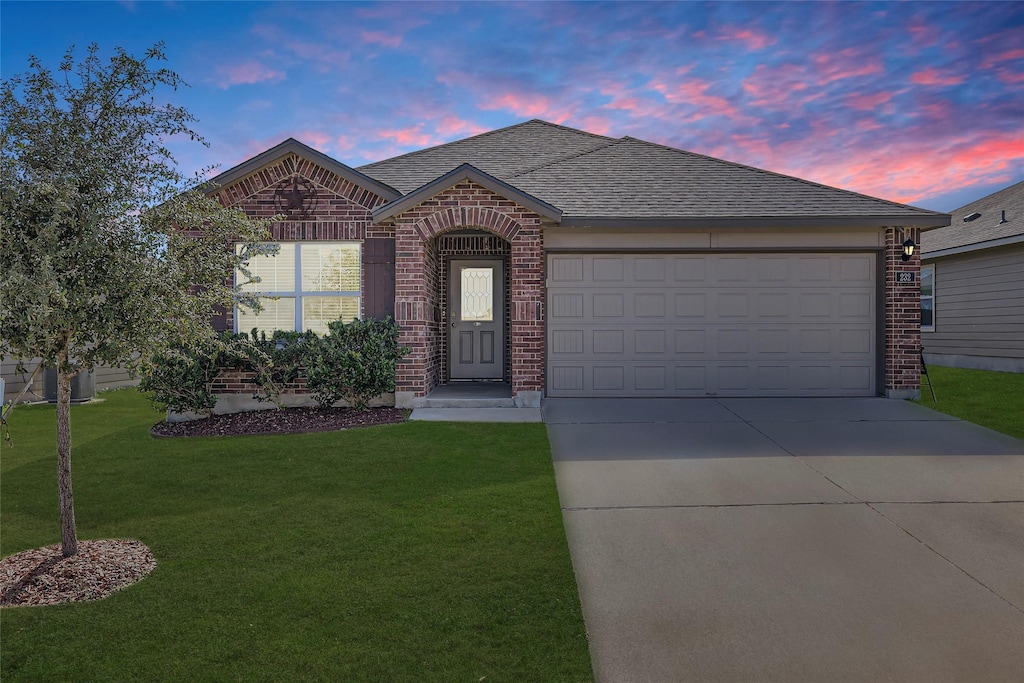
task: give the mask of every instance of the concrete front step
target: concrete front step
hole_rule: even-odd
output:
[[[511,397],[471,398],[441,397],[429,397],[423,398],[420,407],[425,408],[437,409],[474,408],[515,408],[515,400]]]
[[[540,408],[490,407],[449,407],[443,408],[421,407],[413,410],[409,420],[430,421],[505,423],[542,423]]]

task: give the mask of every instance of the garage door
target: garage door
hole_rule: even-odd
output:
[[[876,314],[875,255],[866,254],[551,254],[548,258],[548,395],[554,397],[595,396],[869,396],[875,394]]]

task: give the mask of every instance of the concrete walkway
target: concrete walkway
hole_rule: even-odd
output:
[[[565,524],[581,596],[597,682],[632,681],[1018,681],[1024,679],[1024,443],[912,404],[884,399],[548,399],[544,408]]]

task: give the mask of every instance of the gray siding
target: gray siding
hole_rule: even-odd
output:
[[[922,265],[935,265],[935,332],[922,331],[922,342],[927,360],[933,364],[1024,372],[1024,245],[1012,245],[1007,247],[982,250],[935,259],[923,258]]]
[[[13,400],[19,393],[25,385],[35,367],[35,362],[26,364],[27,372],[23,374],[16,371],[17,363],[8,356],[4,356],[0,365],[0,371],[5,382],[3,402]],[[43,399],[43,375],[41,371],[33,381],[32,386],[22,399],[24,401],[37,401]]]
[[[25,364],[29,372],[22,374],[16,372],[17,363],[8,357],[4,357],[0,367],[5,384],[3,402],[13,400],[23,388],[37,361]],[[138,385],[138,379],[131,378],[126,370],[119,368],[102,366],[94,369],[94,384],[96,392],[129,386]],[[33,382],[33,387],[23,396],[22,401],[37,401],[44,400],[44,373],[40,372]]]

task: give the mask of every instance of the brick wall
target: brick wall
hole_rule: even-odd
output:
[[[441,381],[444,360],[441,356],[441,328],[436,238],[453,230],[478,229],[498,235],[510,243],[510,346],[513,350],[510,367],[513,395],[523,391],[542,391],[544,382],[543,339],[543,244],[538,215],[471,181],[463,181],[395,217],[396,257],[396,319],[402,329],[402,343],[412,350],[400,366],[397,379],[397,391],[423,396]]]
[[[920,245],[920,230],[914,229],[886,228],[885,240],[885,394],[897,397],[906,397],[914,395],[919,391],[920,371],[920,262],[919,247],[909,261],[902,261],[903,243],[909,237],[916,245]],[[897,282],[897,273],[913,273],[913,282],[903,283]]]
[[[273,222],[271,228],[271,239],[277,241],[342,241],[381,237],[394,238],[393,228],[372,223],[371,210],[386,203],[385,199],[318,165],[294,155],[289,155],[220,190],[217,195],[222,204],[239,208],[255,218],[270,218],[278,213],[275,195],[277,185],[297,175],[316,186],[317,196],[308,216]],[[234,323],[233,311],[227,311],[220,324],[227,329],[233,329]],[[367,290],[366,273],[364,268],[363,292]]]

